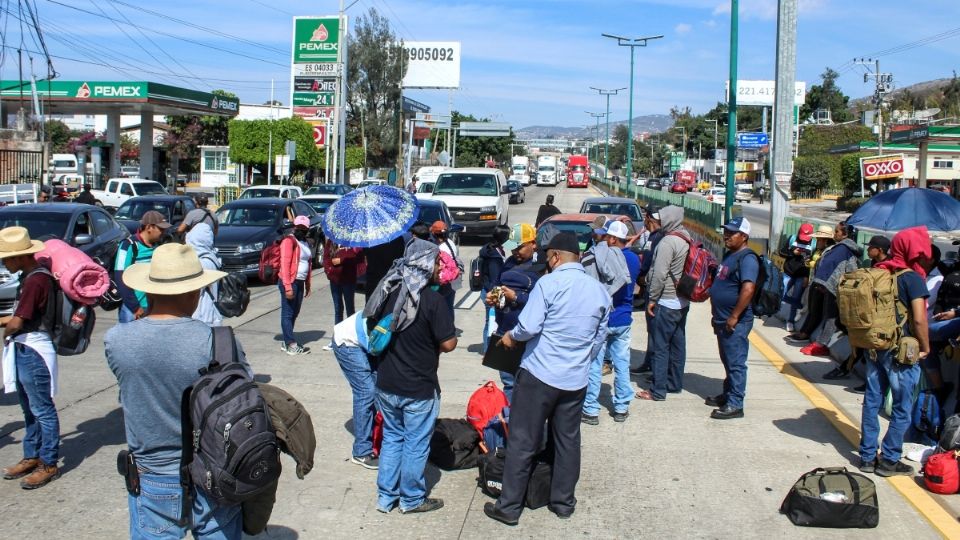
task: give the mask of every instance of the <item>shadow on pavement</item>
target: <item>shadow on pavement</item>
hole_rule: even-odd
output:
[[[698,373],[688,372],[684,374],[683,385],[683,390],[696,395],[703,399],[722,393],[723,389],[723,380],[704,376]]]
[[[61,434],[61,441],[60,454],[63,460],[62,472],[69,472],[78,466],[88,457],[92,456],[102,447],[122,444],[126,442],[122,411],[118,406],[102,417],[89,420],[79,423],[75,431]]]
[[[836,413],[828,410],[808,409],[798,418],[786,418],[774,420],[772,424],[783,432],[796,437],[824,444],[829,444],[833,446],[836,452],[850,463],[855,465],[859,463],[857,454],[850,444],[837,430],[832,427],[832,423],[836,418]],[[823,422],[825,415],[831,422]]]
[[[301,345],[305,345],[319,341],[327,335],[327,332],[323,330],[310,330],[306,331],[294,331],[294,336],[297,338]],[[279,342],[283,340],[283,335],[278,333],[274,337],[274,341]]]
[[[299,538],[298,532],[288,527],[275,525],[268,525],[266,529],[261,533],[254,536],[244,534],[243,539],[265,539],[288,540],[293,540]]]

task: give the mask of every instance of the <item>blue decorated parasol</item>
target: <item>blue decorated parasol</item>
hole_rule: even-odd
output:
[[[386,243],[402,235],[416,221],[418,204],[415,198],[405,191],[391,186],[375,185],[351,191],[335,202],[329,207],[323,217],[322,226],[325,235],[335,243],[349,247],[370,247]]]

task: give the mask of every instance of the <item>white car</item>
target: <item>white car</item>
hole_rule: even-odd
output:
[[[726,192],[725,188],[715,187],[709,190],[706,195],[707,200],[712,202],[716,204],[725,205],[725,200]]]
[[[296,186],[282,185],[261,185],[247,188],[241,192],[239,199],[268,198],[276,198],[295,199],[300,198],[303,194],[301,188]]]
[[[423,200],[432,198],[433,191],[435,186],[435,182],[423,182],[418,184],[417,189],[415,196],[418,200]]]
[[[380,185],[385,185],[387,181],[376,179],[369,179],[361,181],[357,186],[357,190],[358,189],[371,186]]]
[[[457,168],[444,171],[436,182],[431,199],[445,202],[455,222],[465,227],[463,233],[469,235],[491,235],[497,225],[506,225],[509,220],[509,192],[506,186],[507,179],[501,170],[490,168]]]

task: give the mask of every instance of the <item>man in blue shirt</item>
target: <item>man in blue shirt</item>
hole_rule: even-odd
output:
[[[601,384],[601,371],[606,348],[609,352],[614,374],[613,420],[617,422],[624,422],[628,416],[629,405],[633,396],[629,375],[630,361],[630,351],[634,286],[640,271],[640,259],[626,245],[628,230],[624,223],[611,220],[604,231],[605,242],[613,249],[619,249],[623,254],[629,274],[629,281],[612,295],[613,310],[609,317],[607,338],[604,345],[590,367],[587,390],[581,420],[588,425],[597,425],[599,421],[598,415],[600,408],[598,400]]]
[[[742,418],[747,374],[748,337],[753,325],[752,302],[759,274],[759,258],[748,246],[751,227],[747,218],[737,217],[723,226],[723,237],[727,251],[710,289],[712,313],[712,325],[717,336],[720,356],[726,374],[723,383],[723,394],[706,398],[705,403],[716,408],[711,414],[711,418],[718,419]]]
[[[487,516],[508,525],[517,525],[521,513],[534,457],[541,449],[546,424],[549,420],[554,450],[553,478],[548,508],[560,518],[568,518],[574,513],[576,502],[574,493],[580,472],[580,416],[586,391],[589,367],[605,341],[611,309],[611,298],[602,285],[587,275],[579,261],[579,245],[573,233],[559,233],[547,245],[546,263],[551,273],[539,279],[533,289],[514,329],[504,335],[500,343],[509,348],[519,341],[528,341],[516,379],[511,410],[510,441],[507,450],[501,495],[496,503],[486,503],[483,510]]]

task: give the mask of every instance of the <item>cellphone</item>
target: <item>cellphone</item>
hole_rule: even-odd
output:
[[[140,487],[139,472],[136,465],[134,455],[127,450],[122,450],[118,453],[117,460],[117,464],[118,472],[124,477],[126,486],[128,493],[134,496],[139,496],[140,492]]]

